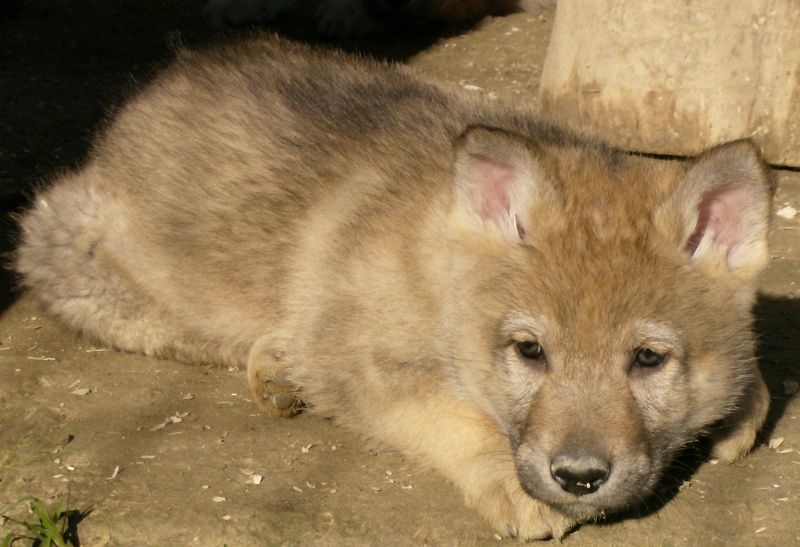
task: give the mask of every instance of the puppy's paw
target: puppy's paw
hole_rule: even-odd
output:
[[[743,400],[740,410],[723,423],[719,429],[712,434],[713,443],[712,456],[726,463],[733,463],[744,457],[754,446],[757,434],[764,422],[768,413],[770,398],[769,392],[759,373]]]
[[[305,406],[300,396],[300,389],[289,380],[289,372],[283,352],[271,350],[262,343],[257,343],[251,351],[247,369],[247,377],[251,392],[255,400],[266,413],[275,417],[289,417],[295,415]]]
[[[502,536],[517,537],[524,540],[560,539],[576,525],[577,521],[562,514],[525,493],[516,480],[509,480],[469,500],[471,505],[476,508],[483,518]]]
[[[743,423],[738,427],[715,439],[711,456],[727,463],[733,463],[738,461],[748,454],[754,445],[758,429],[751,423]]]

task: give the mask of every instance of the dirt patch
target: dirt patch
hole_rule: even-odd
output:
[[[6,308],[0,320],[0,507],[27,494],[47,499],[70,492],[72,508],[91,511],[77,528],[83,545],[424,544],[493,544],[498,542],[449,484],[396,453],[372,450],[360,439],[318,417],[303,415],[291,420],[268,420],[249,399],[242,371],[190,366],[105,350],[88,344],[47,317],[31,298],[12,294],[9,277],[2,282]],[[22,192],[54,172],[80,163],[90,136],[109,110],[168,57],[173,43],[203,44],[221,38],[202,27],[198,2],[64,2],[24,2],[14,16],[0,21],[0,194],[6,211],[24,202]],[[773,441],[736,466],[702,463],[693,475],[678,466],[672,488],[679,493],[648,502],[654,513],[598,526],[584,526],[565,541],[576,544],[799,544],[797,517],[800,506],[800,402],[789,392],[800,377],[800,219],[775,215],[771,233],[773,260],[764,278],[757,310],[761,364],[773,395],[771,426],[764,439]],[[533,107],[552,16],[548,12],[495,18],[461,33],[396,36],[382,41],[352,41],[341,45],[403,60],[440,79],[475,92]],[[790,205],[800,210],[800,172],[780,172],[775,211]],[[283,29],[292,36],[304,36],[302,28]]]

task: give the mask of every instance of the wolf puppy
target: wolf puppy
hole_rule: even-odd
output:
[[[578,522],[636,504],[653,488],[674,452],[701,433],[711,433],[716,457],[732,462],[749,451],[767,412],[768,395],[755,363],[751,319],[756,277],[768,261],[766,238],[772,186],[756,151],[747,141],[718,146],[687,162],[660,162],[619,153],[536,121],[532,115],[426,82],[406,70],[270,40],[255,40],[201,53],[185,52],[121,110],[97,141],[83,169],[59,177],[24,216],[16,266],[25,284],[62,320],[94,338],[121,349],[194,362],[246,365],[250,385],[260,404],[272,415],[293,414],[300,401],[373,439],[403,451],[438,469],[460,488],[468,501],[499,533],[529,538],[560,537]]]

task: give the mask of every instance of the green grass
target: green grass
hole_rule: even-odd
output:
[[[2,547],[10,547],[19,541],[28,540],[32,546],[43,547],[67,547],[75,545],[74,537],[74,519],[81,516],[79,512],[72,510],[68,510],[68,501],[59,501],[51,509],[40,499],[31,497],[19,500],[7,507],[0,516],[4,525],[11,525],[15,530],[8,533],[2,539]],[[7,515],[24,504],[28,505],[30,516],[24,520],[13,518]]]

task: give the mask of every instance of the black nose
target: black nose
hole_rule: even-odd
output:
[[[578,455],[570,454],[561,454],[554,457],[551,462],[551,475],[564,491],[580,496],[596,492],[603,483],[608,479],[610,471],[610,463],[604,458],[594,455],[582,454]]]

